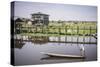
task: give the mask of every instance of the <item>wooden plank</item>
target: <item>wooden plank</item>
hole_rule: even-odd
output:
[[[74,55],[70,55],[60,54],[54,53],[50,53],[40,52],[43,54],[53,57],[58,57],[71,58],[86,58],[84,56]]]

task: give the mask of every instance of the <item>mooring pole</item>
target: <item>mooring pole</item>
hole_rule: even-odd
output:
[[[86,30],[84,25],[83,37],[83,43],[85,43],[85,30]]]
[[[66,33],[64,34],[66,34],[65,41],[66,43],[67,41],[67,25],[65,28]]]
[[[77,44],[79,40],[79,26],[77,26]]]
[[[89,43],[91,43],[91,34],[92,36],[91,31],[91,25],[90,27],[90,34]]]
[[[71,40],[73,44],[73,26],[71,29]]]

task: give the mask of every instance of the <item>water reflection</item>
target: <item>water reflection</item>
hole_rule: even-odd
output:
[[[90,37],[92,38],[91,41],[89,39],[89,37],[85,37],[84,39],[80,39],[84,37],[79,37],[81,38],[66,36],[68,37],[53,37],[41,36],[43,37],[37,36],[38,37],[34,36],[17,36],[19,37],[15,37],[15,64],[18,65],[33,64],[37,64],[52,63],[65,62],[69,62],[84,61],[97,60],[97,49],[96,42],[95,38]],[[42,52],[47,52],[54,53],[63,54],[67,55],[65,54],[72,55],[83,55],[84,53],[85,57],[84,59],[78,59],[66,58],[50,57],[41,53]],[[83,45],[84,47],[85,52],[83,53],[80,51],[83,50],[79,48],[82,47],[79,45]],[[90,42],[92,42],[87,44],[83,42]],[[82,43],[78,42],[80,41],[84,43]],[[71,41],[70,39],[72,39],[72,43]]]
[[[80,36],[63,36],[59,37],[61,36],[54,36],[56,37],[52,36],[54,37],[49,36],[51,37],[47,36],[23,36],[17,35],[13,38],[20,41],[21,39],[21,41],[25,41],[34,43],[38,44],[42,44],[50,42],[59,43],[74,43],[87,44],[96,44],[97,43],[97,39],[96,39],[93,37],[87,36],[89,37],[85,36],[86,37]]]
[[[78,47],[79,45],[77,44],[96,44],[97,43],[97,39],[96,39],[92,37],[81,37],[73,36],[75,37],[70,36],[64,37],[66,36],[59,37],[55,37],[41,36],[22,36],[16,35],[14,38],[15,42],[14,40],[15,48],[17,48],[21,49],[25,44],[25,42],[30,42],[35,44],[33,45],[43,45],[47,43],[51,43],[49,42],[54,43],[58,43],[59,46],[61,42],[62,43],[65,43],[67,46],[67,43],[72,43],[69,45],[75,44],[76,43]],[[91,41],[90,42],[90,40],[91,40]],[[80,47],[79,46],[79,48],[80,48]]]
[[[84,61],[85,58],[82,59],[78,58],[70,58],[58,57],[43,57],[45,58],[41,58],[41,60],[77,60]]]
[[[21,40],[14,40],[14,47],[20,49],[26,44]]]
[[[49,37],[40,36],[42,37],[38,36],[33,36],[31,40],[33,40],[30,42],[37,44],[43,44],[48,43],[49,39]]]

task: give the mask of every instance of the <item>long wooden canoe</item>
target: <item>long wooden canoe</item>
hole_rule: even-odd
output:
[[[84,56],[74,55],[70,55],[60,54],[54,53],[50,53],[40,52],[43,54],[47,55],[51,57],[56,57],[69,58],[86,58]]]

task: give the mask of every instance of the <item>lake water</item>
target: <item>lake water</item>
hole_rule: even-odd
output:
[[[69,62],[73,62],[86,61],[92,61],[97,60],[97,44],[93,43],[94,44],[86,44],[76,43],[72,43],[62,42],[65,40],[66,42],[66,38],[62,37],[62,39],[61,37],[59,42],[59,39],[56,37],[44,37],[40,38],[38,37],[34,37],[36,38],[31,38],[31,39],[30,41],[28,37],[27,41],[26,39],[24,40],[16,40],[15,43],[15,49],[14,47],[15,54],[14,52],[15,56],[15,65],[27,65],[40,64],[55,63]],[[84,52],[86,58],[82,59],[78,59],[66,58],[50,57],[41,53],[42,52],[46,52],[62,54],[77,55],[81,55],[80,46],[81,45],[83,45],[85,50],[85,54]],[[85,37],[85,42],[91,41],[92,42],[96,42],[96,39],[91,37],[90,41],[89,38],[90,37]],[[68,40],[71,41],[71,39],[76,42],[77,41],[77,37],[76,40],[74,36],[73,38],[71,37],[68,38],[67,36],[67,42]],[[78,40],[79,42],[82,41],[83,41],[83,39],[81,36]]]

